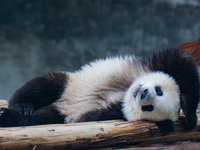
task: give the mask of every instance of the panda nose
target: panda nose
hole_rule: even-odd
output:
[[[144,89],[141,93],[141,100],[145,99],[148,93],[148,89]]]

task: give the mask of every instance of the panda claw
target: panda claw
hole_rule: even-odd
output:
[[[4,112],[2,109],[0,112],[0,117]]]
[[[0,108],[0,115],[4,114],[7,109],[8,108]]]
[[[9,112],[10,111],[6,108],[0,108],[0,127],[2,123],[3,123],[7,116]]]
[[[18,103],[13,105],[10,107],[10,108],[20,113],[21,114],[28,115],[33,113],[34,112],[34,108],[31,104],[27,103],[19,103],[21,104]]]

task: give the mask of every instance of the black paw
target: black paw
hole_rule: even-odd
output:
[[[9,106],[9,108],[18,112],[21,114],[26,114],[24,115],[31,114],[34,112],[34,108],[31,104],[25,103],[20,103],[16,104]]]
[[[0,118],[1,120],[0,121],[4,121],[2,120],[5,119],[9,114],[9,110],[6,108],[1,108],[0,111]]]
[[[16,120],[20,120],[19,119],[20,114],[18,112],[5,108],[0,108],[0,126],[3,127],[8,127],[15,126],[16,122]]]
[[[168,134],[173,132],[174,130],[174,123],[170,120],[163,120],[165,121],[156,122],[156,124],[158,127],[160,132],[164,134]]]
[[[194,115],[192,115],[188,117],[186,117],[186,126],[188,130],[192,130],[192,129],[196,128],[197,122],[197,118],[196,114]]]
[[[5,108],[1,108],[0,111],[0,126],[2,127],[6,127],[9,123],[9,117],[10,113],[11,113],[9,109]]]

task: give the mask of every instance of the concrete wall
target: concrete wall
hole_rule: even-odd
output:
[[[152,52],[168,48],[174,47],[182,43],[192,41],[197,41],[199,36],[200,28],[200,4],[199,0],[111,0],[34,0],[17,0],[13,1],[9,0],[7,1],[0,1],[0,67],[1,71],[0,76],[0,98],[9,99],[14,91],[28,80],[36,76],[49,72],[61,70],[72,71],[78,69],[82,65],[97,58],[116,55],[135,54],[139,56],[144,56],[152,54]]]

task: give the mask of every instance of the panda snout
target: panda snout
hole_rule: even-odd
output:
[[[144,85],[141,85],[141,84],[137,86],[134,90],[133,94],[134,98],[138,99],[139,100],[145,100],[148,96],[150,92],[150,91],[148,87],[144,87]]]
[[[149,90],[147,89],[145,89],[141,91],[141,100],[145,99],[147,97]]]

